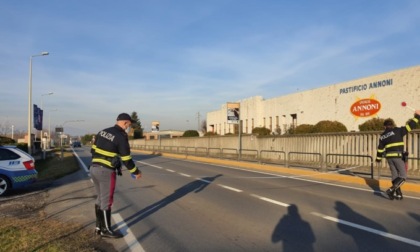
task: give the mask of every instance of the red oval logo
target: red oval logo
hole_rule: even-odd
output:
[[[361,99],[351,105],[350,112],[354,115],[358,117],[369,117],[374,115],[380,111],[381,107],[381,106],[380,102],[374,99]]]

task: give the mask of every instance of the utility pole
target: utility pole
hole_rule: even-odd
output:
[[[197,112],[198,128],[198,131],[200,131],[200,112]]]

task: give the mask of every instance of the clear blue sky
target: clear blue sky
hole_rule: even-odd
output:
[[[33,103],[44,106],[44,128],[48,127],[49,114],[53,127],[72,120],[85,121],[65,123],[65,132],[72,134],[95,133],[105,127],[112,126],[119,112],[137,112],[145,130],[149,131],[153,120],[161,121],[161,130],[175,130],[198,129],[197,112],[204,121],[207,112],[219,110],[223,104],[259,95],[267,99],[417,65],[420,60],[420,0],[341,1],[225,0],[135,0],[38,1],[30,0],[10,1],[2,0],[0,4],[0,81],[1,90],[0,125],[14,125],[15,130],[27,131],[29,57],[47,50],[50,56],[33,58]],[[55,92],[50,96],[41,96],[49,92]]]

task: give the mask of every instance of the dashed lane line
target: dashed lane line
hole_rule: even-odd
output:
[[[183,173],[178,173],[182,176],[187,177],[191,177],[191,175]]]
[[[274,200],[272,200],[272,199],[261,196],[254,194],[250,194],[250,196],[255,197],[261,200],[271,203],[285,207],[289,207],[290,206],[289,204]]]
[[[232,191],[238,192],[242,192],[242,190],[235,188],[220,184],[218,184],[219,186]]]

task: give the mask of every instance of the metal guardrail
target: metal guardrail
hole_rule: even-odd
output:
[[[298,152],[289,152],[287,156],[288,156],[287,163],[287,167],[293,166],[296,167],[303,167],[307,168],[308,167],[313,168],[317,168],[318,170],[322,170],[323,164],[322,156],[321,153]],[[301,155],[310,156],[316,156],[320,158],[318,159],[320,160],[316,161],[309,159],[292,159],[291,156],[292,156],[294,155],[303,156]],[[312,166],[313,163],[319,163],[319,167],[315,166]]]
[[[283,151],[261,150],[258,154],[258,150],[245,149],[241,150],[241,157],[239,160],[238,150],[231,148],[214,148],[177,146],[135,145],[131,148],[146,150],[155,152],[160,151],[182,154],[224,159],[233,159],[241,161],[249,161],[263,163],[268,163],[290,167],[314,168],[320,171],[327,171],[329,164],[336,164],[335,168],[349,167],[349,166],[361,164],[360,158],[369,159],[369,164],[370,172],[356,171],[352,171],[352,173],[369,175],[372,179],[374,175],[373,166],[373,157],[368,155],[337,154],[327,153],[324,160],[321,153],[307,152],[287,152]],[[343,156],[354,160],[351,161],[342,161]],[[334,157],[338,157],[339,159],[329,162],[329,160]],[[417,160],[416,158],[408,158]]]
[[[342,154],[326,154],[326,159],[325,163],[327,166],[328,162],[328,158],[331,157],[345,157],[356,158],[354,157],[362,158],[366,158],[370,159],[370,173],[368,173],[356,170],[353,170],[352,173],[356,174],[360,174],[369,175],[372,179],[374,178],[373,163],[373,157],[368,155],[360,155]],[[356,166],[360,164],[361,163],[355,162],[356,163],[351,162],[346,164],[343,162],[342,164],[346,166],[351,166],[356,165]],[[340,163],[334,162],[337,165],[336,168],[341,168],[340,165]],[[363,166],[363,165],[364,164],[360,165]]]
[[[284,151],[279,151],[265,150],[261,150],[260,153],[259,158],[259,162],[262,163],[269,163],[276,164],[285,165],[287,166],[286,152]],[[277,158],[275,155],[277,155],[278,154]],[[282,157],[283,155],[283,158],[279,158]]]

